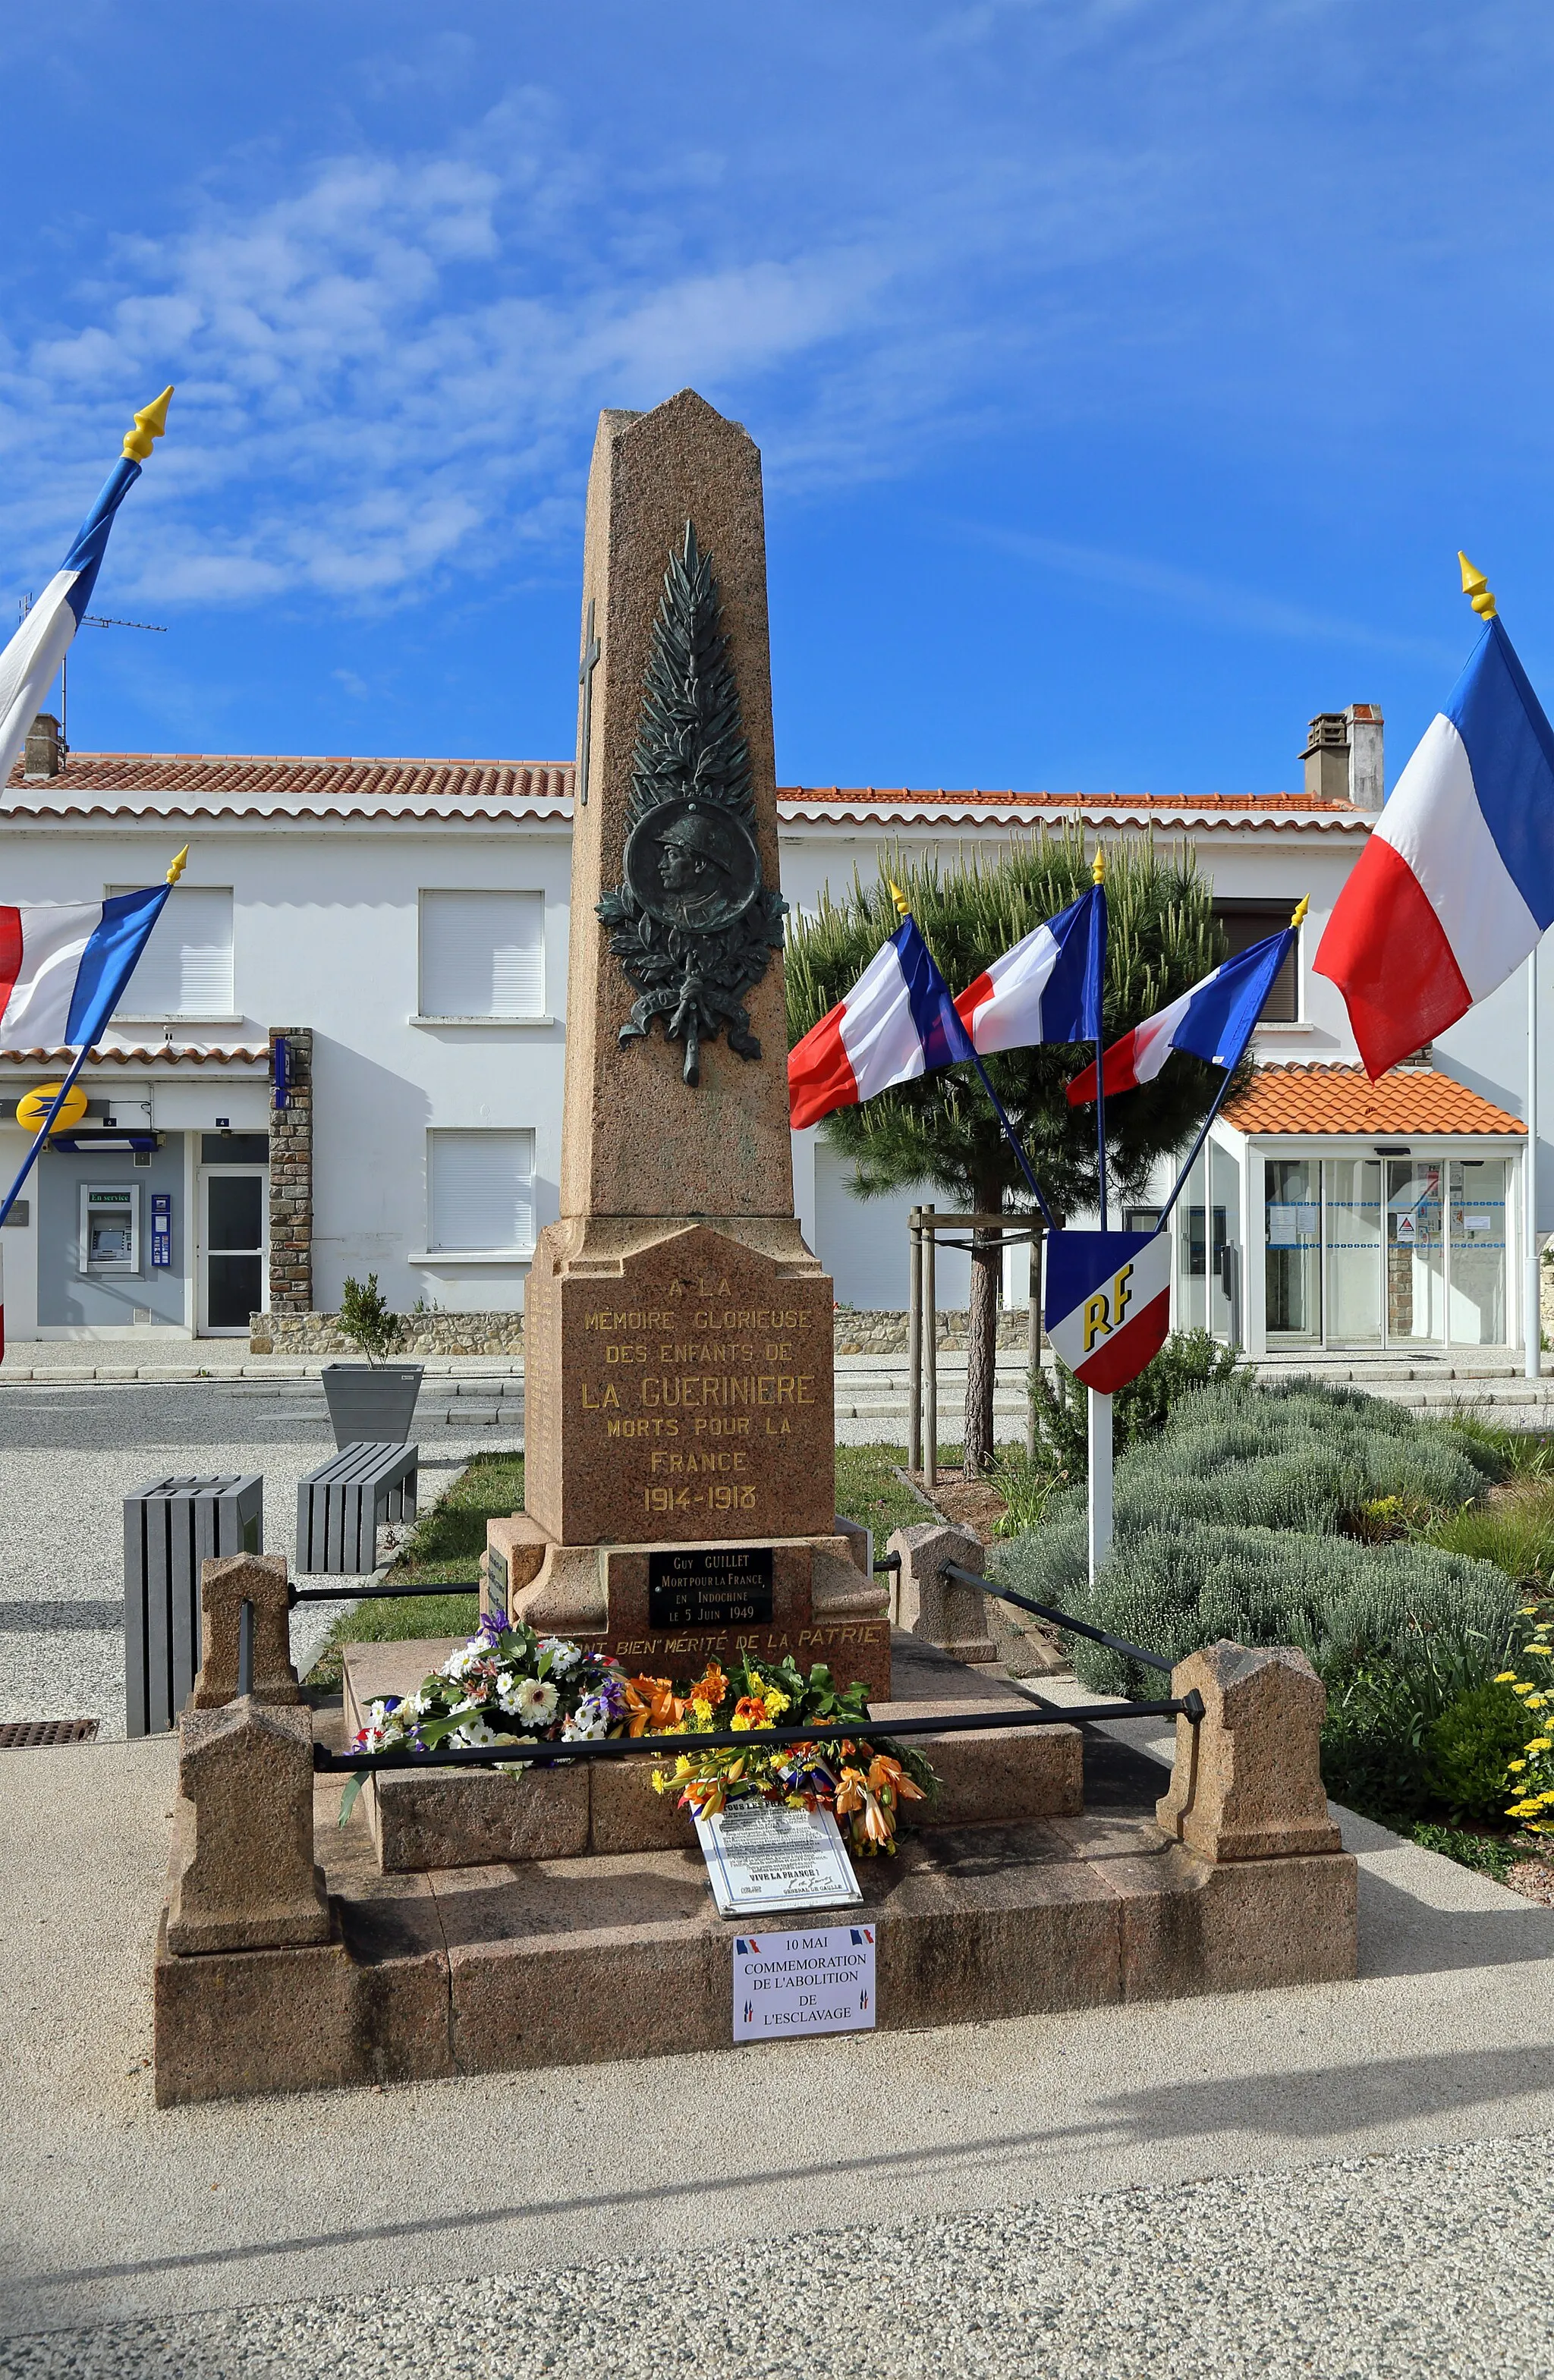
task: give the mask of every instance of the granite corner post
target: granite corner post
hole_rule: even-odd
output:
[[[302,1700],[299,1682],[291,1658],[289,1636],[290,1589],[285,1556],[242,1554],[205,1559],[201,1566],[201,1664],[194,1682],[189,1707],[196,1710],[213,1709],[232,1701],[238,1694],[242,1608],[246,1602],[253,1609],[253,1661],[249,1692],[252,1702],[275,1706],[295,1705]]]
[[[897,1612],[899,1626],[956,1659],[969,1664],[992,1662],[997,1652],[989,1629],[986,1594],[947,1575],[948,1564],[982,1573],[985,1557],[981,1541],[970,1530],[941,1522],[924,1522],[893,1531],[887,1549],[899,1558]]]
[[[1156,1807],[1163,1831],[1214,1864],[1339,1852],[1342,1835],[1329,1817],[1320,1768],[1320,1733],[1326,1707],[1326,1690],[1305,1655],[1293,1646],[1250,1649],[1222,1639],[1177,1664],[1172,1674],[1172,1696],[1183,1700],[1195,1692],[1201,1697],[1205,1713],[1198,1725],[1178,1717],[1176,1755],[1170,1788]]]

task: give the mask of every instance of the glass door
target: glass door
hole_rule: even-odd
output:
[[[1388,1345],[1442,1344],[1445,1327],[1444,1257],[1441,1163],[1388,1159],[1386,1168],[1385,1264],[1386,1268],[1386,1334]]]
[[[1450,1166],[1449,1250],[1451,1271],[1451,1338],[1454,1344],[1504,1345],[1507,1336],[1507,1165],[1503,1159],[1451,1161]]]
[[[203,1167],[200,1178],[200,1328],[202,1335],[247,1335],[252,1313],[264,1310],[266,1297],[268,1178],[265,1169]]]
[[[1317,1160],[1291,1160],[1269,1157],[1265,1161],[1265,1268],[1266,1329],[1270,1339],[1313,1345],[1321,1342],[1320,1255],[1321,1212]]]
[[[1324,1159],[1325,1208],[1325,1248],[1327,1277],[1327,1342],[1337,1346],[1380,1346],[1382,1336],[1382,1167],[1378,1159],[1343,1157]]]

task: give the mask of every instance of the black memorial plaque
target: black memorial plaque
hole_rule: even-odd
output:
[[[771,1622],[773,1607],[773,1548],[711,1546],[691,1549],[649,1553],[649,1626],[657,1629],[715,1629]]]

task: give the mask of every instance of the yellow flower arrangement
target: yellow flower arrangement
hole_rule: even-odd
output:
[[[1517,1797],[1506,1806],[1506,1815],[1520,1821],[1531,1833],[1554,1835],[1554,1731],[1544,1718],[1541,1730],[1525,1741],[1523,1756],[1507,1764],[1507,1779],[1517,1780],[1510,1789]],[[1522,1648],[1522,1658],[1554,1658],[1554,1616],[1534,1605],[1522,1607],[1522,1616],[1536,1621]],[[1538,1725],[1532,1714],[1548,1712],[1554,1698],[1547,1684],[1521,1678],[1514,1669],[1502,1672],[1495,1682],[1508,1685],[1521,1700],[1532,1724]]]

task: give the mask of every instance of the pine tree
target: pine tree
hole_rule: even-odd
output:
[[[1080,896],[1092,880],[1082,834],[1021,837],[1004,854],[941,870],[938,862],[886,854],[877,884],[856,883],[841,902],[825,895],[817,915],[789,924],[786,980],[790,1044],[796,1041],[845,994],[899,921],[889,882],[899,882],[940,969],[956,992],[1038,925]],[[856,1192],[865,1198],[919,1184],[932,1186],[982,1215],[1031,1209],[1024,1180],[974,1069],[965,1064],[942,1070],[831,1117],[821,1129],[850,1166]],[[1162,857],[1145,838],[1128,838],[1108,848],[1109,945],[1104,1002],[1107,1040],[1113,1039],[1186,989],[1226,955],[1222,932],[1212,917],[1210,887],[1184,848]],[[1065,1086],[1094,1053],[1089,1045],[1046,1045],[989,1056],[987,1066],[1059,1220],[1096,1210],[1098,1195],[1095,1107],[1069,1107]],[[1107,1102],[1110,1221],[1144,1195],[1156,1161],[1184,1152],[1221,1079],[1217,1069],[1177,1054],[1152,1083]],[[965,1443],[967,1472],[984,1469],[991,1455],[1000,1257],[994,1232],[977,1233],[971,1271]]]

